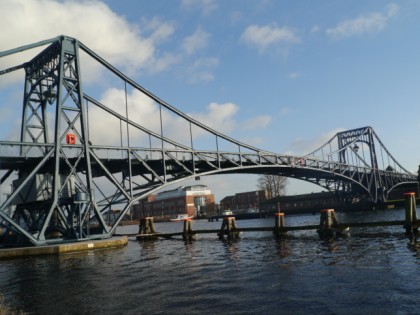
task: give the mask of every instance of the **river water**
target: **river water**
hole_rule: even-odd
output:
[[[290,232],[282,240],[277,240],[268,232],[246,232],[238,241],[221,241],[213,234],[198,235],[198,240],[186,243],[181,239],[140,241],[130,238],[127,247],[58,255],[31,257],[0,261],[0,291],[8,304],[29,314],[415,314],[420,312],[420,249],[405,236],[403,228],[399,227],[352,228],[349,237],[321,239],[315,231],[300,231]],[[393,220],[403,220],[405,212],[401,209],[352,213],[337,213],[340,222]],[[286,216],[286,226],[319,224],[319,215]],[[238,220],[238,227],[263,226],[274,226],[274,219]],[[155,228],[160,232],[182,231],[183,223],[156,223]],[[193,229],[211,229],[220,228],[221,222],[198,221],[193,221]],[[126,226],[119,229],[119,233],[134,233],[138,231],[138,226]]]

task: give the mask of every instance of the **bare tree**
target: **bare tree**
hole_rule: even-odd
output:
[[[258,183],[257,185],[258,189],[262,190],[266,190],[269,199],[279,196],[285,195],[286,191],[286,187],[288,183],[288,181],[287,177],[285,177],[277,175],[273,175],[263,174],[265,175],[260,175],[258,178]]]

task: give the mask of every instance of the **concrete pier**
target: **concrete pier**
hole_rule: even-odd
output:
[[[65,253],[84,251],[88,250],[104,248],[113,248],[126,246],[128,243],[128,239],[125,235],[121,237],[114,237],[109,239],[97,240],[93,240],[60,244],[31,247],[27,247],[11,248],[0,249],[0,259],[14,258],[19,257],[42,255],[60,254]]]

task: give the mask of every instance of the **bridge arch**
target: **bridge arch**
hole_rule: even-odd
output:
[[[0,185],[13,185],[13,190],[0,207],[0,224],[33,246],[63,241],[68,239],[79,240],[110,237],[123,216],[135,202],[144,196],[169,185],[198,176],[235,173],[272,173],[308,181],[335,192],[348,193],[356,187],[370,195],[374,202],[386,199],[387,192],[403,183],[418,181],[417,177],[404,169],[390,154],[371,127],[365,127],[337,133],[330,141],[311,153],[303,156],[295,156],[273,153],[236,140],[202,123],[167,103],[125,75],[76,39],[65,36],[60,36],[48,40],[1,52],[0,58],[35,48],[48,45],[44,50],[29,61],[0,71],[1,76],[23,68],[25,72],[25,85],[21,131],[21,141],[0,141]],[[106,103],[93,91],[89,91],[82,84],[79,51],[84,53],[122,84],[121,97]],[[120,133],[120,145],[92,143],[93,126],[92,107],[115,121],[118,131],[113,130],[103,122],[110,131]],[[129,91],[136,91],[147,99],[154,110],[152,115],[139,114],[129,115]],[[109,227],[104,216],[116,204],[124,205],[120,217]],[[51,226],[58,227],[62,235],[57,239],[53,239],[47,234]],[[49,127],[47,114],[54,115],[54,128]],[[72,135],[75,141],[70,143],[66,142],[67,135]],[[97,224],[95,231],[88,230],[92,222]],[[358,142],[367,144],[356,150]],[[182,132],[177,139],[174,130]],[[171,129],[166,126],[175,121]]]

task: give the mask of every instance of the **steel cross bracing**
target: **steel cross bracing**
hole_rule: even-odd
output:
[[[24,68],[25,82],[20,141],[0,141],[1,187],[12,186],[10,193],[0,207],[0,224],[7,229],[8,242],[27,243],[38,245],[69,241],[111,237],[122,218],[138,200],[167,185],[202,175],[236,173],[275,174],[301,179],[317,184],[333,192],[369,195],[373,201],[386,200],[388,192],[400,184],[416,181],[416,176],[406,171],[389,153],[370,127],[339,133],[321,148],[308,155],[300,157],[271,153],[237,141],[201,123],[160,99],[129,78],[76,39],[63,36],[0,53],[1,58],[42,46],[49,45],[31,60],[0,71],[2,76]],[[100,65],[104,74],[102,79],[121,87],[110,89],[99,97],[94,89],[88,92],[82,82],[81,58],[78,53],[82,54],[88,71],[92,71],[92,64]],[[112,212],[119,213],[113,222],[108,221]],[[381,153],[379,161],[376,151]]]

